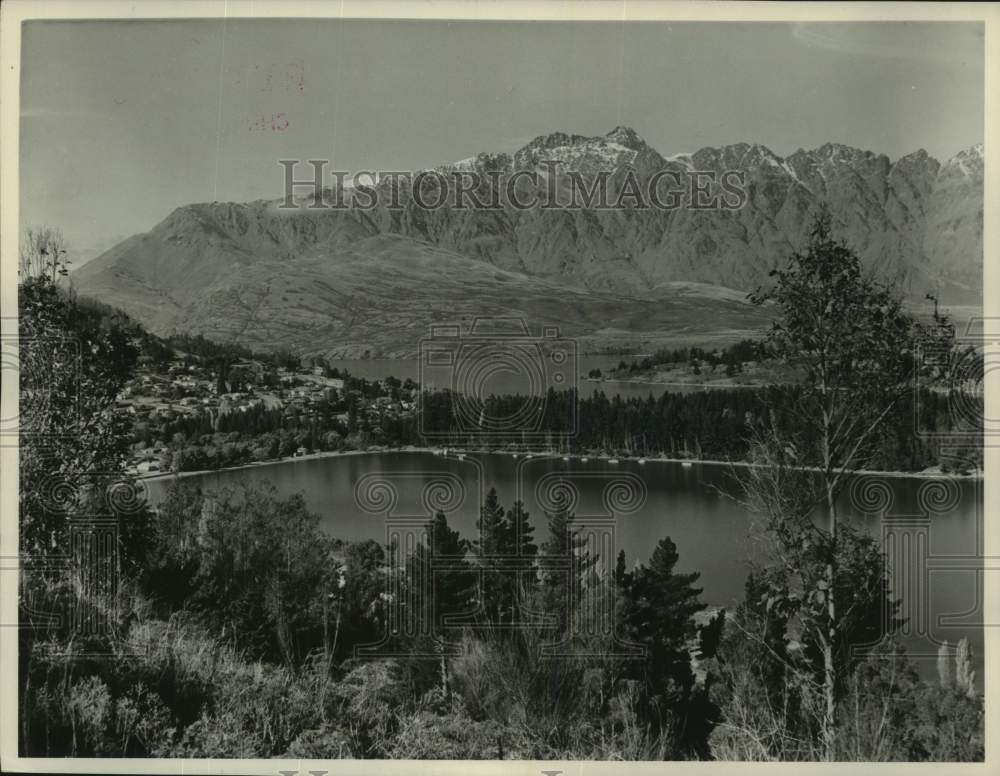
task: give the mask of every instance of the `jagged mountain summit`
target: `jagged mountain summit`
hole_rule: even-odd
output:
[[[980,302],[982,289],[983,147],[978,145],[941,164],[921,149],[894,162],[884,155],[832,143],[780,157],[764,145],[740,143],[665,158],[631,128],[619,127],[597,138],[558,133],[538,137],[513,154],[487,152],[437,170],[550,170],[552,161],[588,176],[607,171],[613,188],[630,173],[645,184],[661,170],[742,173],[745,201],[740,209],[541,208],[483,207],[425,209],[413,200],[409,179],[400,184],[401,208],[392,208],[384,196],[374,209],[280,210],[277,201],[192,204],[177,209],[149,232],[126,240],[72,274],[79,290],[125,309],[158,332],[191,331],[261,347],[280,345],[344,355],[410,353],[429,322],[449,317],[507,313],[562,325],[566,333],[600,347],[634,338],[649,342],[735,337],[763,322],[762,312],[741,301],[743,294],[766,281],[767,273],[803,244],[813,217],[823,205],[830,209],[836,232],[876,271],[899,282],[904,292],[918,299],[931,290],[947,302]]]

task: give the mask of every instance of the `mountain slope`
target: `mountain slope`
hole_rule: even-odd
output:
[[[539,171],[538,185],[526,184],[527,193],[540,193],[547,184],[551,159],[589,179],[598,171],[611,172],[611,190],[620,190],[631,173],[645,185],[657,172],[738,171],[744,175],[746,202],[739,210],[543,208],[420,208],[413,198],[410,179],[380,185],[380,205],[366,210],[279,209],[276,202],[198,204],[179,208],[147,234],[131,237],[72,274],[78,290],[125,309],[158,333],[183,330],[262,347],[289,345],[304,351],[350,355],[411,353],[431,321],[493,315],[525,315],[532,327],[554,323],[592,347],[642,342],[707,341],[738,336],[762,324],[765,315],[742,300],[744,294],[766,280],[768,271],[803,245],[812,218],[823,204],[830,209],[837,233],[877,272],[898,282],[914,299],[934,290],[946,303],[981,299],[983,150],[979,145],[941,164],[920,150],[893,163],[884,156],[832,143],[781,158],[762,145],[741,143],[665,159],[631,129],[619,127],[604,137],[587,137],[557,133],[537,138],[514,154],[482,154],[438,170]],[[398,185],[401,208],[388,207],[390,185]],[[489,180],[477,191],[486,202],[498,192]]]
[[[356,240],[349,246],[326,245],[311,248],[290,260],[278,250],[257,253],[252,262],[234,244],[184,245],[189,275],[181,268],[163,269],[175,256],[176,244],[159,238],[155,231],[138,247],[147,261],[122,266],[117,260],[91,274],[82,270],[75,278],[79,290],[120,307],[144,321],[157,333],[196,332],[222,342],[238,342],[265,350],[287,345],[301,352],[350,357],[411,355],[434,322],[471,321],[477,317],[523,317],[534,334],[544,326],[558,326],[562,335],[577,338],[584,350],[615,345],[656,345],[669,342],[703,342],[747,336],[764,323],[766,315],[744,301],[741,293],[688,284],[661,287],[650,298],[636,299],[578,289],[512,272],[400,235],[378,234]],[[170,281],[173,301],[158,306],[154,287]],[[211,250],[208,260],[200,262],[205,246]],[[201,263],[211,269],[194,270]]]

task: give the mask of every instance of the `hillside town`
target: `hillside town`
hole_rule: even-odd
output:
[[[417,386],[411,379],[403,382],[391,377],[374,381],[359,379],[321,363],[313,365],[276,366],[263,360],[249,359],[221,365],[177,353],[165,364],[143,354],[135,376],[116,399],[116,412],[131,419],[134,439],[127,468],[133,475],[147,475],[191,469],[196,449],[228,459],[247,457],[238,449],[247,436],[256,440],[249,452],[252,461],[299,457],[326,450],[378,440],[381,427],[414,414]]]

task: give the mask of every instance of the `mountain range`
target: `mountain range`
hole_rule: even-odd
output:
[[[77,290],[124,309],[157,333],[188,332],[263,349],[288,346],[302,353],[346,357],[410,355],[431,323],[500,315],[525,317],[532,331],[551,324],[580,341],[583,350],[643,348],[671,343],[710,344],[752,334],[767,322],[767,311],[746,303],[746,293],[767,281],[767,273],[803,245],[816,212],[828,207],[836,235],[859,253],[866,265],[917,301],[932,291],[947,303],[979,304],[982,294],[983,150],[977,145],[942,163],[920,150],[898,159],[833,143],[780,157],[761,144],[739,143],[665,158],[630,128],[618,127],[606,135],[594,137],[556,133],[539,137],[514,153],[486,153],[438,168],[439,172],[546,170],[549,159],[587,176],[607,170],[613,190],[630,174],[645,184],[659,171],[742,173],[745,200],[739,209],[585,208],[421,208],[413,198],[409,178],[379,186],[400,186],[401,207],[391,207],[385,195],[374,209],[310,209],[308,198],[292,211],[277,207],[283,200],[191,204],[178,208],[149,232],[126,239],[72,274]],[[492,190],[487,182],[480,198],[489,202]]]

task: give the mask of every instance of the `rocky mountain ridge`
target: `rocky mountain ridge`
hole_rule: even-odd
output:
[[[813,217],[823,205],[830,209],[836,232],[877,272],[896,281],[915,300],[932,290],[948,302],[979,302],[982,292],[983,146],[973,147],[940,164],[921,149],[893,162],[884,155],[832,143],[780,157],[761,144],[739,143],[665,158],[628,127],[617,127],[605,136],[591,137],[558,133],[538,137],[513,154],[486,153],[437,170],[534,170],[552,160],[589,176],[605,170],[614,189],[630,174],[645,185],[659,170],[723,172],[737,170],[744,176],[745,204],[738,210],[595,208],[423,208],[413,199],[410,179],[398,182],[402,207],[392,208],[386,195],[372,209],[279,208],[280,200],[243,203],[206,203],[181,206],[149,232],[124,241],[72,274],[78,289],[126,309],[156,331],[186,330],[263,346],[285,344],[343,354],[411,352],[425,324],[454,312],[466,316],[511,310],[558,325],[600,347],[631,334],[657,342],[683,335],[711,340],[761,323],[761,314],[732,299],[766,281],[768,271],[801,246]],[[487,203],[496,192],[487,181],[478,192]],[[704,315],[689,302],[701,297]]]

